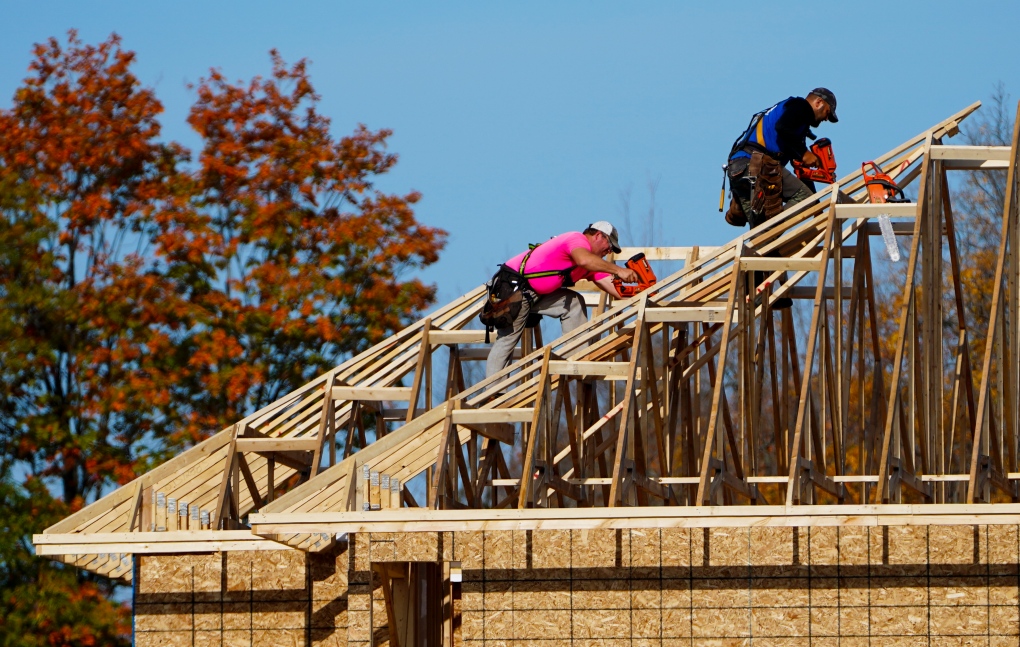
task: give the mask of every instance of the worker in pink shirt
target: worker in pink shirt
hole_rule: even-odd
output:
[[[617,298],[621,298],[612,282],[612,276],[618,276],[625,283],[635,283],[639,279],[634,271],[607,261],[603,257],[611,251],[620,253],[617,229],[607,221],[597,221],[588,226],[583,232],[568,232],[555,237],[506,261],[494,277],[493,282],[509,275],[521,283],[524,297],[519,314],[514,318],[512,327],[496,327],[497,336],[487,357],[486,376],[494,375],[511,363],[513,351],[521,336],[530,314],[556,317],[560,319],[562,332],[566,333],[587,322],[586,304],[580,294],[568,288],[583,279],[591,280],[604,291]]]

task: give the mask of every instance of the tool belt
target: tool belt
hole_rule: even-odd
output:
[[[751,197],[752,223],[757,224],[778,214],[782,211],[782,167],[778,160],[760,151],[753,151],[747,170],[748,177],[754,178]]]
[[[489,334],[492,329],[511,328],[519,315],[525,298],[531,301],[533,293],[527,279],[562,275],[564,288],[575,285],[571,278],[572,268],[540,272],[524,272],[531,254],[538,245],[534,245],[521,262],[521,271],[514,270],[505,264],[501,265],[488,284],[487,297],[479,317],[480,322],[485,326],[486,332],[485,343],[490,343]],[[540,315],[529,315],[525,327],[536,327],[540,320]]]
[[[725,214],[725,219],[728,224],[738,227],[743,227],[747,225],[747,218],[745,213],[738,200],[731,193],[729,206]]]
[[[739,227],[745,226],[751,216],[752,225],[756,225],[782,212],[782,166],[778,160],[757,147],[748,146],[744,149],[750,156],[746,169],[730,173],[731,182],[741,175],[750,185],[750,201],[752,213],[746,214],[740,202],[731,190],[730,203],[725,218],[727,223]]]
[[[489,282],[487,296],[479,318],[481,322],[486,328],[486,343],[489,343],[489,333],[492,329],[507,328],[512,327],[520,312],[525,296],[524,288],[528,287],[526,278],[518,272],[503,264]]]

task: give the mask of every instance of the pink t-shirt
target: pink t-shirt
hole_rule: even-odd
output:
[[[562,270],[573,268],[570,275],[573,282],[585,279],[596,281],[611,275],[605,272],[590,272],[581,267],[576,266],[570,255],[571,250],[581,247],[590,252],[591,248],[587,239],[581,232],[568,232],[555,237],[541,244],[532,251],[525,267],[525,273]],[[538,294],[549,294],[562,287],[564,282],[562,274],[547,277],[531,278],[529,282],[533,290]],[[506,265],[515,270],[520,272],[520,265],[527,252],[523,252],[507,261]]]

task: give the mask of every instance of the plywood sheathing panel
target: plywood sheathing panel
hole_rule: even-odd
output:
[[[525,550],[524,566],[528,573],[534,573],[537,579],[569,579],[571,564],[571,532],[566,530],[552,530],[550,531],[524,531],[524,544],[522,548]],[[519,556],[521,551],[517,550],[514,556]],[[516,539],[520,540],[520,535],[515,535]]]
[[[306,645],[310,635],[314,644],[347,645],[346,584],[348,565],[348,552],[340,549],[329,555],[307,555],[294,551],[281,551],[147,556],[139,557],[134,605],[136,645]],[[313,598],[317,595],[330,597],[319,606]],[[314,573],[308,572],[314,562]]]
[[[930,541],[928,560],[930,564],[965,564],[980,561],[980,532],[976,526],[933,526],[928,528]]]
[[[192,644],[193,632],[189,630],[187,631],[170,631],[151,633],[142,631],[135,634],[135,647],[187,647]]]
[[[763,608],[776,607],[802,607],[806,608],[810,606],[812,590],[810,586],[813,578],[761,577],[754,577],[749,580],[750,586],[750,606]]]
[[[460,638],[469,644],[484,639],[484,610],[476,608],[468,609],[462,606]]]
[[[631,531],[617,541],[610,531],[603,531],[603,543],[590,550],[591,537],[576,536],[570,546],[590,549],[572,557],[573,568],[609,568],[610,537],[618,547],[629,546],[629,555],[614,556],[619,563],[630,562],[631,568],[622,571],[630,583],[630,623],[632,640],[679,640],[693,645],[684,635],[689,628],[694,641],[775,640],[787,645],[811,636],[882,637],[883,644],[928,643],[928,626],[932,621],[947,622],[960,616],[938,609],[938,592],[949,601],[961,599],[950,591],[954,584],[971,584],[964,600],[983,590],[982,602],[954,605],[974,612],[981,608],[986,621],[964,625],[955,636],[982,636],[985,645],[989,635],[1014,635],[1019,622],[1016,611],[1017,580],[998,575],[996,594],[1000,600],[1014,602],[988,607],[989,579],[967,579],[971,563],[961,563],[963,554],[987,556],[987,528],[979,529],[976,545],[973,528],[954,529],[956,544],[947,540],[937,560],[964,572],[953,579],[928,583],[929,528],[914,529],[897,529],[891,535],[879,528],[752,529],[735,533],[728,529],[665,531]],[[572,582],[571,609],[566,609],[566,597],[555,592],[542,597],[540,578],[513,597],[516,613],[540,603],[572,615],[574,628],[590,640],[612,640],[609,627],[593,628],[592,621],[600,607],[610,627],[617,626],[618,605],[626,605],[624,579],[603,580],[586,572]],[[527,533],[513,533],[508,544],[516,563],[527,563]],[[682,575],[692,586],[676,575],[667,582],[669,562],[688,565]],[[1009,545],[1001,554],[1008,556],[1017,542],[1015,528],[1002,533]],[[658,580],[651,576],[656,543],[661,561]],[[530,548],[551,546],[535,533]],[[563,558],[543,556],[542,560],[560,567]],[[521,543],[525,543],[525,557],[520,557]]]
[[[1017,526],[1007,525],[986,525],[987,548],[988,552],[987,561],[994,566],[994,570],[1000,574],[1017,574],[1020,561],[1020,534]]]
[[[448,561],[452,559],[452,532],[421,532],[411,533],[376,533],[358,533],[368,536],[369,561],[373,563],[388,562],[427,562]],[[358,546],[366,545],[363,536]],[[358,562],[360,568],[364,566],[363,562]]]
[[[146,603],[170,602],[180,598],[181,594],[191,593],[193,585],[193,571],[191,562],[187,558],[169,555],[159,555],[157,556],[138,556],[139,574],[138,580],[135,584],[138,596],[143,596]]]
[[[750,628],[751,634],[755,636],[792,637],[808,636],[810,631],[809,608],[805,607],[786,607],[784,608],[751,608],[750,618],[751,616]]]
[[[515,608],[513,612],[514,628],[513,637],[520,639],[528,640],[543,639],[569,639],[571,635],[571,628],[569,622],[563,622],[562,614],[551,612],[549,607],[543,608]]]
[[[865,565],[870,564],[870,547],[869,542],[870,528],[854,526],[838,527],[838,562],[840,566]]]
[[[840,536],[840,527],[817,527],[811,528],[809,532],[805,529],[798,529],[800,539],[807,537],[807,561],[812,567],[837,566],[840,562],[841,555]]]
[[[186,630],[190,632],[193,628],[192,608],[190,603],[182,602],[178,603],[157,603],[140,605],[136,612],[138,616],[136,623],[136,631],[145,632],[165,632]]]
[[[139,625],[151,645],[157,635],[178,641],[185,631],[212,644],[253,644],[271,639],[286,645],[294,632],[311,623],[312,644],[368,644],[374,627],[377,638],[385,633],[386,613],[380,589],[373,589],[370,576],[372,555],[460,558],[464,572],[458,642],[463,645],[518,644],[638,644],[675,645],[776,644],[845,645],[881,641],[882,647],[903,644],[1020,644],[1020,611],[1015,556],[1019,541],[1016,527],[960,527],[848,528],[650,529],[579,531],[494,531],[463,533],[426,533],[405,543],[406,534],[377,534],[336,547],[332,555],[286,552],[267,560],[259,553],[142,559],[137,587],[161,598],[138,603]],[[179,596],[214,595],[189,607]],[[357,550],[367,550],[369,558],[357,559]],[[182,571],[204,574],[189,579]],[[994,636],[1018,642],[992,641]]]
[[[351,581],[364,581],[370,571],[370,550],[371,542],[369,533],[357,533],[352,536],[351,546],[352,550],[352,558],[354,562],[354,570]]]
[[[662,546],[662,566],[691,566],[691,534],[694,530],[687,528],[662,528],[659,532],[659,540]]]
[[[988,619],[989,633],[992,635],[1011,636],[1016,637],[1020,642],[1020,609],[1015,605],[997,605],[988,607],[989,615]]]
[[[837,577],[812,577],[809,578],[808,591],[809,601],[811,608],[830,608],[837,607],[842,603],[846,601],[841,599],[842,590],[840,586],[840,579]]]
[[[571,563],[575,578],[580,579],[590,578],[599,579],[612,577],[614,569],[629,566],[629,531],[610,529],[587,530],[571,531]]]
[[[195,631],[193,647],[222,647],[222,632],[218,631]]]
[[[805,529],[754,529],[736,534],[696,531],[694,540],[686,529],[656,531],[603,532],[572,533],[569,549],[556,552],[568,533],[557,531],[487,532],[483,537],[465,536],[467,542],[497,549],[481,551],[481,570],[487,579],[473,593],[469,592],[464,621],[470,631],[468,636],[528,640],[537,625],[532,618],[542,609],[550,615],[570,616],[575,640],[615,640],[611,633],[622,628],[620,611],[629,609],[631,640],[690,640],[687,636],[725,640],[747,636],[797,639],[806,636],[814,617],[819,618],[820,632],[839,636],[840,624],[867,637],[870,620],[868,580],[871,550],[871,532],[851,533],[844,538],[847,544],[859,548],[857,578],[864,597],[847,596],[846,602],[861,604],[860,609],[840,613],[839,567],[839,530],[823,528],[816,538]],[[927,604],[927,590],[901,575],[877,594],[874,603],[909,608]],[[487,616],[513,629],[511,634],[488,632]],[[734,567],[751,574],[747,579],[713,577]],[[691,552],[699,549],[708,566],[690,568]],[[833,577],[812,578],[806,569],[816,563]],[[509,560],[515,571],[530,567],[533,572],[508,576],[503,565]],[[811,605],[829,602],[831,607],[812,616]],[[560,640],[560,629],[544,632],[547,641]],[[569,562],[570,588],[559,576]],[[884,621],[885,631],[891,636],[899,625]],[[916,536],[906,535],[916,550]],[[608,624],[595,627],[596,617]],[[491,582],[491,574],[505,579]],[[629,562],[630,569],[615,566]]]

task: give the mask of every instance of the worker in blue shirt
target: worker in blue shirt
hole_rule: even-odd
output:
[[[731,201],[726,216],[727,222],[738,227],[747,224],[754,228],[780,212],[787,206],[800,202],[812,194],[805,184],[786,168],[786,163],[796,159],[808,166],[819,166],[819,159],[807,148],[806,137],[815,138],[810,129],[818,126],[824,121],[837,122],[835,95],[827,88],[815,88],[805,98],[790,97],[755,115],[747,128],[733,144],[726,168],[730,186]]]

